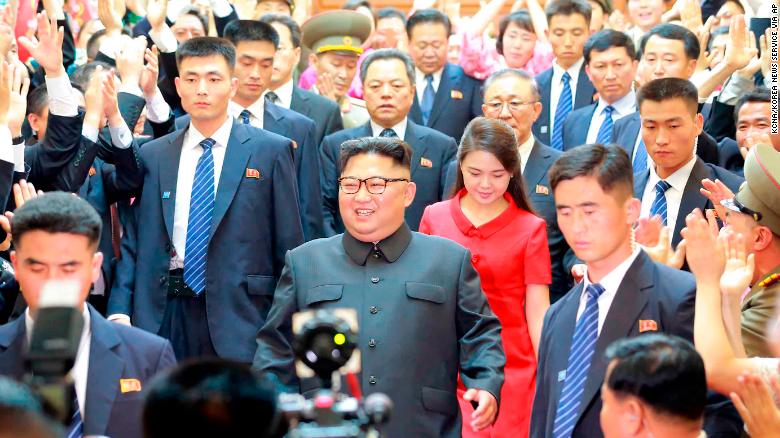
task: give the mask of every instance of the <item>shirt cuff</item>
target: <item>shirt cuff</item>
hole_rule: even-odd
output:
[[[13,145],[14,161],[14,171],[19,173],[25,172],[25,168],[24,155],[25,145],[23,141],[21,144]]]
[[[151,99],[146,101],[147,113],[147,120],[154,123],[163,123],[171,116],[171,108],[162,95],[158,88]]]
[[[0,160],[10,163],[15,165],[15,161],[14,150],[12,144],[12,138],[10,130],[7,126],[0,126]]]
[[[734,105],[741,95],[753,90],[755,87],[754,81],[736,74],[733,74],[724,86],[718,98],[719,102],[730,105]]]
[[[99,130],[93,126],[87,124],[83,124],[82,129],[82,136],[86,138],[96,144],[98,140]]]
[[[219,17],[222,18],[226,17],[231,14],[233,10],[230,4],[227,0],[210,0],[212,11],[215,17]]]
[[[142,97],[143,93],[139,85],[130,83],[122,83],[119,88],[117,92],[124,92],[135,96]]]
[[[119,41],[115,38],[110,37],[108,38],[103,38],[99,47],[99,52],[112,59],[116,59],[116,52],[120,45],[116,43]]]
[[[67,75],[62,75],[55,77],[46,76],[45,81],[47,88],[49,108],[51,114],[66,117],[72,117],[78,115],[78,105],[74,97],[74,90]]]
[[[162,52],[171,53],[176,52],[177,48],[177,41],[172,31],[168,26],[164,26],[162,30],[158,33],[151,30],[149,34],[153,42],[158,48]]]
[[[109,127],[109,130],[113,145],[120,149],[126,149],[130,147],[132,143],[133,139],[132,134],[124,121],[119,126],[113,127]]]
[[[108,321],[117,322],[123,322],[128,324],[128,326],[131,322],[131,321],[129,316],[124,314],[112,314],[107,317]]]

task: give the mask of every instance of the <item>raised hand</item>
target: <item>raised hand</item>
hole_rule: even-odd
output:
[[[17,209],[24,205],[27,201],[43,194],[44,191],[36,190],[33,184],[25,180],[21,180],[13,185],[13,192],[15,204]],[[6,212],[6,216],[10,215]]]
[[[10,106],[10,99],[11,89],[9,81],[6,78],[11,75],[9,66],[6,61],[1,61],[0,64],[0,125],[3,125],[7,123],[8,114]]]
[[[110,70],[103,78],[101,90],[103,96],[104,112],[108,120],[109,126],[116,126],[123,122],[118,105],[118,97],[117,82],[118,82],[113,70]]]
[[[729,41],[726,47],[725,53],[723,61],[730,69],[737,70],[746,67],[757,54],[757,49],[755,46],[755,41],[749,29],[745,23],[744,16],[740,14],[733,17],[729,26]]]
[[[152,31],[158,31],[164,26],[167,13],[168,1],[166,0],[149,0],[147,4],[147,13],[146,17],[150,24]]]
[[[126,40],[121,50],[117,53],[116,60],[117,71],[120,76],[123,83],[128,84],[139,85],[144,67],[144,56],[146,49],[146,39],[143,35],[132,39]]]
[[[686,228],[682,230],[682,235],[686,242],[686,260],[691,271],[699,281],[706,282],[710,284],[718,285],[725,266],[725,259],[722,244],[717,237],[712,235],[710,225],[700,210],[696,209],[686,216]]]
[[[702,188],[700,188],[700,193],[704,196],[708,198],[713,205],[718,216],[721,220],[725,220],[727,212],[726,208],[722,206],[721,201],[731,199],[734,197],[734,193],[721,181],[717,179],[714,181],[705,178],[702,182]]]
[[[143,94],[146,99],[151,99],[156,94],[159,71],[158,56],[158,50],[156,45],[153,45],[151,49],[145,49],[144,57],[146,61],[146,64],[142,73],[139,84],[143,92]]]
[[[720,281],[720,289],[723,294],[732,297],[739,298],[749,287],[753,277],[755,266],[754,254],[747,254],[744,235],[731,232],[723,232],[719,238],[721,240],[726,260],[725,269]]]
[[[662,227],[658,236],[656,244],[652,246],[645,246],[644,251],[650,256],[653,261],[666,265],[675,269],[680,269],[684,263],[686,252],[686,243],[684,239],[678,244],[676,249],[672,248],[671,244],[669,227]]]
[[[124,15],[126,10],[124,0],[98,0],[98,17],[106,29],[106,33],[109,35],[117,35],[121,33],[122,25],[122,18]]]
[[[55,17],[50,19],[44,11],[36,15],[37,25],[37,33],[38,37],[27,38],[26,36],[20,36],[18,41],[45,70],[46,75],[53,77],[57,77],[67,74],[63,65],[62,46],[64,35],[63,27],[58,28]]]
[[[699,31],[703,26],[703,22],[701,8],[699,0],[680,0],[677,2],[680,6],[679,10],[681,22],[683,26],[695,33]]]
[[[102,66],[98,65],[93,73],[85,93],[86,111],[83,124],[92,126],[96,129],[102,128],[105,124],[104,120],[105,106],[103,93],[101,89],[105,75]]]
[[[754,374],[746,373],[738,377],[737,391],[730,394],[733,403],[745,423],[745,427],[751,438],[767,438],[776,437],[780,426],[780,411],[776,406],[769,388],[762,378]],[[773,383],[777,386],[776,377]]]
[[[8,111],[7,121],[9,129],[14,137],[21,135],[22,126],[26,117],[27,99],[30,84],[30,80],[25,73],[26,68],[23,64],[15,63],[9,66],[9,73],[5,79],[8,82],[10,91],[10,103]]]

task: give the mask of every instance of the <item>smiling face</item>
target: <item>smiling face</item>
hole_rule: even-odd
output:
[[[736,141],[740,147],[747,147],[747,139],[768,136],[772,145],[776,150],[780,151],[780,134],[771,134],[771,109],[770,102],[746,102],[740,108],[737,119]]]
[[[353,237],[364,242],[377,242],[391,235],[403,224],[405,210],[413,201],[416,189],[415,183],[400,181],[387,183],[384,192],[378,195],[369,193],[365,184],[361,184],[359,191],[354,194],[346,194],[339,189],[339,205],[340,213],[346,229]],[[396,178],[403,178],[410,179],[410,171],[395,163],[392,158],[380,155],[363,153],[356,155],[349,159],[341,174],[342,177],[351,177],[362,179],[373,177]]]
[[[656,166],[656,173],[662,178],[666,178],[681,168],[694,157],[694,147],[697,136],[701,133],[703,125],[703,117],[699,114],[692,114],[691,109],[682,98],[673,98],[658,102],[649,100],[643,101],[639,110],[642,122],[641,134],[649,155],[652,159]]]
[[[508,67],[513,68],[523,68],[532,57],[537,40],[537,38],[535,34],[524,29],[515,23],[510,22],[507,26],[502,42],[502,51]]]
[[[182,106],[193,120],[199,120],[210,121],[220,119],[224,120],[227,115],[228,103],[236,93],[237,87],[237,80],[232,77],[232,72],[225,58],[217,54],[204,57],[188,57],[181,60],[179,67],[179,77],[175,78],[175,85],[182,102]]]
[[[257,16],[260,17],[266,14],[279,14],[283,15],[290,16],[292,12],[290,6],[286,1],[270,0],[262,0],[257,4],[256,8]]]
[[[463,175],[464,186],[468,192],[468,196],[477,204],[486,207],[503,202],[503,196],[507,189],[511,178],[510,174],[494,154],[480,150],[476,150],[467,154],[460,162],[460,169]]]
[[[273,70],[275,51],[274,45],[268,41],[240,41],[236,46],[236,66],[233,73],[238,81],[238,88],[236,94],[236,100],[243,106],[248,106],[255,102],[269,86]]]
[[[364,84],[364,97],[367,109],[372,119],[381,126],[385,128],[391,128],[406,117],[413,103],[415,91],[415,87],[410,81],[406,71],[405,65],[400,59],[380,59],[371,63],[366,72]]]
[[[586,72],[599,94],[599,98],[604,99],[607,103],[611,104],[625,96],[631,91],[633,81],[636,75],[637,67],[637,61],[631,58],[624,47],[612,47],[604,51],[599,52],[594,50],[590,51],[590,60],[586,68]]]
[[[661,17],[666,10],[666,6],[664,0],[628,0],[627,5],[629,17],[632,23],[638,27],[644,32],[646,32],[656,25],[661,23]]]

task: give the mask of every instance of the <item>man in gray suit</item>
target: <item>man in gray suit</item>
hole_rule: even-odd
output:
[[[504,354],[500,339],[500,326],[481,290],[478,275],[472,266],[470,252],[452,241],[410,231],[404,220],[404,211],[414,200],[416,185],[410,179],[411,148],[398,138],[368,138],[346,141],[341,148],[338,203],[347,232],[329,238],[311,241],[287,253],[285,265],[266,324],[258,333],[254,367],[271,374],[286,391],[300,390],[294,371],[294,357],[289,330],[293,313],[303,309],[355,308],[360,322],[358,345],[362,348],[360,385],[366,393],[383,392],[393,400],[394,412],[384,431],[390,437],[461,437],[462,426],[456,394],[458,375],[467,389],[463,397],[477,405],[474,415],[467,420],[474,430],[482,430],[494,422],[503,378]]]

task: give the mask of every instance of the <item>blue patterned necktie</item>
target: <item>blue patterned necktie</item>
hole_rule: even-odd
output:
[[[395,138],[398,137],[396,132],[392,129],[388,128],[384,129],[383,129],[379,135],[379,137]]]
[[[183,277],[185,282],[197,295],[205,291],[206,281],[206,258],[215,200],[214,181],[214,163],[212,148],[215,144],[215,140],[206,137],[199,145],[203,148],[203,152],[197,163],[192,187],[185,248],[184,272]]]
[[[606,290],[600,285],[596,283],[588,286],[586,290],[586,304],[583,312],[576,324],[574,332],[565,375],[565,379],[557,407],[554,421],[553,432],[553,438],[570,438],[578,417],[579,407],[581,403],[588,372],[595,349],[595,345],[598,338],[598,324],[599,316],[598,299]]]
[[[554,116],[554,124],[551,143],[552,147],[562,151],[564,146],[562,137],[564,121],[572,109],[572,94],[570,84],[569,82],[571,78],[568,72],[565,72],[562,78],[562,86]]]
[[[67,434],[64,436],[67,438],[82,438],[83,434],[83,423],[77,399],[74,396],[74,401],[75,411],[72,416],[71,420],[67,428]]]
[[[601,144],[606,144],[610,142],[612,134],[613,126],[613,121],[612,114],[614,111],[614,107],[610,105],[605,107],[603,111],[604,115],[604,119],[599,129],[596,140],[596,143]]]
[[[642,172],[647,170],[647,153],[645,145],[641,138],[634,157],[633,166],[633,172],[635,173]]]
[[[427,83],[420,103],[420,107],[422,114],[423,125],[428,127],[428,123],[433,107],[433,102],[435,98],[435,93],[433,87],[433,75],[429,74],[430,75],[426,75],[425,79]]]
[[[656,194],[655,198],[651,206],[650,213],[652,217],[657,214],[661,216],[662,221],[663,225],[667,225],[667,202],[665,194],[666,192],[671,186],[669,183],[664,180],[660,180],[655,186],[655,190]]]
[[[239,115],[240,121],[244,124],[250,124],[250,116],[251,114],[249,110],[243,109]]]

